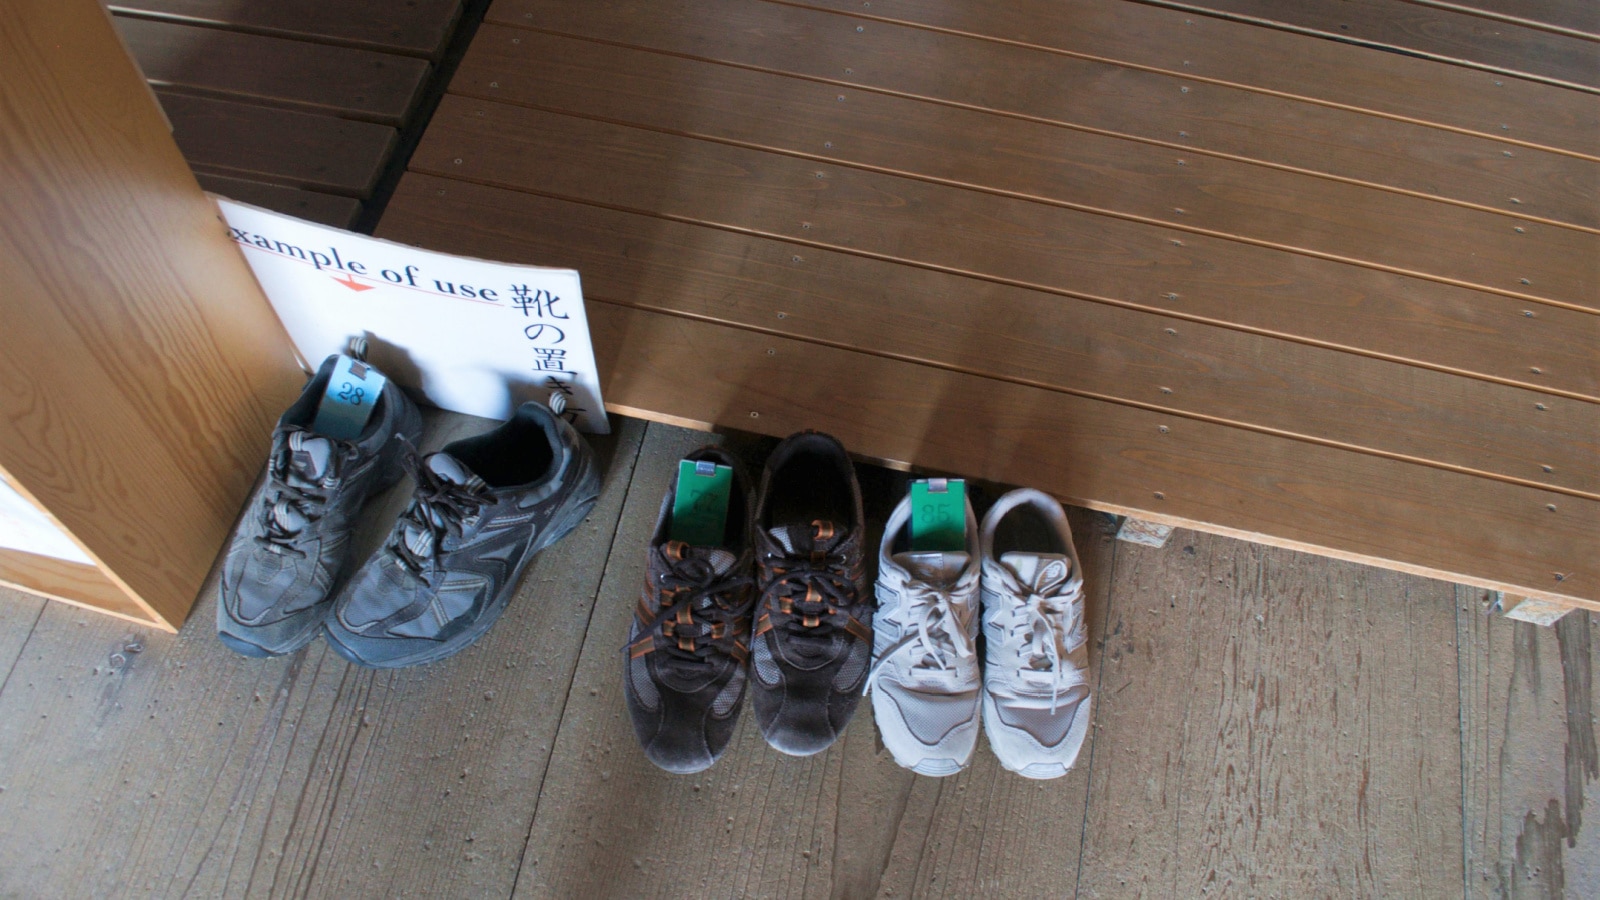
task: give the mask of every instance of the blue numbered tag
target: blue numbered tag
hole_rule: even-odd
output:
[[[386,377],[366,363],[341,354],[333,371],[311,427],[312,432],[341,440],[355,440],[359,438],[386,382]]]

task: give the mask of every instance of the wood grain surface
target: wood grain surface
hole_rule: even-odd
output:
[[[174,145],[165,121],[100,5],[92,0],[20,0],[0,6],[0,146],[0,264],[7,286],[0,294],[0,328],[7,336],[0,371],[0,463],[17,486],[51,513],[122,586],[174,627],[189,609],[261,463],[265,434],[304,381],[286,336]]]
[[[841,93],[832,86],[771,74],[498,27],[485,27],[452,83],[452,93],[546,109],[900,175],[1214,236],[1450,282],[1524,291],[1578,303],[1600,291],[1600,236],[1329,180],[1223,159],[1177,157],[1167,148],[1092,134],[1070,134],[1049,125],[866,92]],[[1543,289],[1521,286],[1524,278]]]
[[[202,188],[209,192],[232,199],[311,221],[346,229],[350,228],[361,211],[361,202],[353,198],[287,187],[281,185],[198,172],[197,179]]]
[[[123,587],[106,576],[95,565],[64,560],[0,546],[0,585],[54,600],[87,607],[114,616],[169,631],[175,630],[175,623],[169,624],[127,594]]]
[[[1580,612],[1554,632],[1483,617],[1478,591],[1181,530],[1160,550],[1116,542],[1105,516],[1068,510],[1085,573],[1095,727],[1076,770],[1056,782],[1033,782],[1002,773],[982,740],[969,772],[942,780],[901,771],[878,743],[867,703],[837,746],[815,759],[776,754],[746,721],[725,759],[701,776],[670,776],[652,769],[637,749],[622,706],[618,649],[635,597],[643,547],[676,458],[713,437],[624,419],[602,448],[610,458],[602,499],[585,524],[539,559],[503,619],[478,645],[446,663],[389,674],[353,669],[317,643],[283,660],[245,660],[215,641],[207,604],[179,635],[148,634],[108,618],[0,593],[0,816],[0,896],[559,896],[963,897],[1340,893],[1412,897],[1592,895],[1593,834],[1568,804],[1596,809],[1592,751],[1594,625]],[[907,475],[859,465],[872,529],[904,491]],[[425,450],[489,426],[482,420],[430,412]],[[404,484],[378,500],[358,539],[365,548],[380,538],[410,489]],[[773,441],[733,433],[724,444],[753,466]],[[980,512],[1005,485],[972,484]]]
[[[495,631],[456,658],[422,669],[383,673],[351,667],[319,642],[287,658],[251,661],[230,652],[215,639],[210,591],[190,627],[177,637],[138,634],[115,622],[54,605],[47,609],[0,697],[0,814],[9,822],[28,821],[27,840],[0,837],[0,895],[394,896],[405,892],[458,896],[509,896],[530,824],[536,785],[542,774],[644,427],[632,421],[597,443],[609,468],[600,502],[587,522],[536,560]],[[380,541],[410,488],[405,483],[381,500],[359,543]],[[493,423],[456,416],[430,419],[429,447]]]
[[[1594,678],[1600,671],[1600,623],[1585,611],[1569,614],[1549,628],[1511,620],[1491,613],[1492,594],[1463,587],[1457,589],[1463,764],[1467,897],[1591,897],[1600,895],[1600,764],[1596,748],[1596,724],[1600,706]]]
[[[1592,110],[1574,126],[1574,144],[1590,160],[1303,101],[1293,97],[1192,80],[1176,75],[1066,56],[1041,49],[771,3],[736,0],[603,0],[578,6],[550,0],[504,0],[490,9],[489,21],[818,79],[841,88],[880,91],[1135,138],[1180,152],[1226,156],[1590,227],[1599,226],[1600,181],[1591,162],[1600,157],[1600,126]],[[1518,125],[1527,118],[1560,118],[1559,103],[1530,104],[1521,118],[1503,119],[1493,127],[1509,138],[1519,136]],[[916,60],[961,60],[961,66],[922,65]]]
[[[1501,18],[1536,27],[1543,27],[1596,38],[1600,38],[1600,7],[1586,0],[1410,0],[1423,5],[1439,7],[1489,17]]]
[[[397,137],[394,127],[160,90],[156,93],[173,126],[173,136],[188,162],[197,170],[362,198],[370,196]]]
[[[867,8],[857,0],[781,0],[795,5],[830,10],[866,19],[899,22],[1021,44],[1257,90],[1505,140],[1514,129],[1519,140],[1592,157],[1600,116],[1584,94],[1518,79],[1507,79],[1401,54],[1332,42],[1316,37],[1124,0],[1028,0],[952,4],[933,0],[876,0]]]
[[[177,22],[117,16],[113,20],[147,79],[159,87],[241,101],[273,105],[397,126],[406,118],[431,68],[425,60],[391,54],[183,24]]]
[[[1588,313],[1171,229],[842,166],[449,95],[444,98],[410,164],[410,170],[723,227],[1031,288],[1111,300],[1127,300],[1261,333],[1393,357],[1458,372],[1490,374],[1538,384],[1558,371],[1577,378],[1562,385],[1590,397],[1599,374],[1593,348],[1600,318]],[[1479,341],[1484,326],[1517,336],[1498,344],[1521,357],[1498,362],[1460,352],[1450,342],[1464,333]],[[1549,362],[1538,357],[1551,347],[1560,349]]]
[[[1549,428],[1529,432],[1529,416],[1553,412],[1548,395],[1289,341],[1274,340],[1176,317],[1167,312],[1091,302],[755,236],[413,173],[397,189],[396,209],[426,210],[427,225],[404,219],[389,233],[435,249],[534,265],[570,266],[581,270],[587,298],[729,323],[855,350],[1195,417],[1212,419],[1474,470],[1594,496],[1600,489],[1600,476],[1589,463],[1600,453],[1600,406],[1564,402]],[[1175,345],[1166,328],[1182,329],[1182,343]],[[1496,345],[1485,339],[1480,352],[1493,354]],[[1286,395],[1312,401],[1286,404]]]
[[[1163,550],[1119,542],[1103,641],[1091,787],[1078,896],[1460,896],[1462,865],[1454,588],[1448,584],[1178,531]]]
[[[1591,40],[1469,15],[1440,6],[1430,6],[1395,0],[1341,0],[1336,4],[1271,0],[1152,0],[1162,5],[1205,13],[1222,13],[1255,22],[1279,24],[1309,33],[1459,63],[1600,93],[1600,45]]]
[[[1001,482],[1033,484],[1076,504],[1273,543],[1580,605],[1600,607],[1592,548],[1600,526],[1600,503],[1532,489],[1147,411],[688,319],[594,302],[589,315],[609,409],[683,423],[746,423],[745,427],[774,436],[824,424],[861,455]],[[405,240],[408,232],[386,227],[380,235]]]
[[[321,0],[274,0],[270,2],[238,2],[234,0],[112,0],[107,4],[114,12],[320,42],[375,49],[437,59],[453,31],[463,0],[407,0],[398,3],[379,0],[347,0],[335,4]]]
[[[11,672],[45,607],[47,601],[37,595],[9,588],[0,587],[0,692],[2,692]]]

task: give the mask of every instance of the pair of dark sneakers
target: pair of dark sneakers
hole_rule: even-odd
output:
[[[733,468],[725,532],[720,546],[692,546],[669,538],[677,480],[668,488],[650,545],[646,581],[631,629],[624,670],[625,697],[635,731],[648,759],[668,772],[689,773],[704,770],[720,757],[730,741],[750,680],[757,723],[770,746],[800,757],[820,752],[835,743],[855,711],[870,664],[873,607],[863,559],[864,525],[861,494],[852,463],[838,440],[817,432],[801,432],[783,441],[768,458],[753,505],[748,479],[736,459],[716,446],[699,449],[685,458]]]
[[[265,481],[250,499],[225,556],[216,619],[221,642],[246,656],[269,657],[296,651],[322,632],[335,652],[356,664],[385,668],[419,665],[448,657],[475,641],[499,618],[533,556],[581,523],[596,501],[600,480],[595,455],[575,430],[544,404],[522,403],[510,420],[486,434],[455,442],[423,459],[415,449],[423,429],[416,404],[393,382],[385,382],[359,438],[342,440],[310,430],[339,357],[329,357],[276,426]],[[413,498],[380,547],[351,577],[351,534],[367,499],[393,485],[407,472],[416,480]],[[364,359],[364,347],[351,354]]]

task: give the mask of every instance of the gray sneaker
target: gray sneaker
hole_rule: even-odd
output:
[[[219,638],[228,647],[250,657],[268,657],[289,653],[305,645],[317,634],[327,614],[332,592],[350,561],[350,534],[356,517],[367,498],[395,483],[402,474],[400,436],[413,441],[421,438],[421,416],[415,404],[392,382],[385,384],[361,436],[355,441],[340,440],[309,430],[339,357],[330,355],[275,428],[266,479],[249,500],[226,554],[220,583],[217,622]]]
[[[480,638],[501,615],[533,557],[577,526],[595,505],[601,484],[596,456],[578,433],[541,403],[524,403],[510,420],[487,434],[455,442],[420,461],[413,452],[406,461],[417,482],[414,497],[380,550],[368,560],[339,595],[325,625],[326,637],[335,652],[361,666],[392,668],[424,664],[451,656]]]

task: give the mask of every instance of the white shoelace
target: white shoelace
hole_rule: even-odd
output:
[[[956,611],[952,589],[934,587],[921,582],[907,581],[902,589],[905,593],[907,618],[912,626],[903,636],[885,650],[874,664],[863,688],[863,695],[868,694],[881,668],[903,650],[910,649],[924,657],[931,657],[940,672],[948,672],[953,664],[946,661],[951,655],[957,660],[971,659],[975,653],[964,626]]]
[[[1020,638],[1020,646],[1016,646],[1018,677],[1049,671],[1051,675],[1051,715],[1056,714],[1060,695],[1067,674],[1063,663],[1064,657],[1077,647],[1066,645],[1082,624],[1081,578],[1071,577],[1049,594],[1041,594],[1024,586],[1003,564],[1004,591],[1024,601],[1013,610],[1012,622],[1008,632],[1013,642]],[[1048,660],[1050,666],[1048,670],[1033,668],[1033,661]]]

